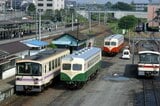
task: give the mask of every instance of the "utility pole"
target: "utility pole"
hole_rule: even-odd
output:
[[[107,18],[106,14],[107,14],[105,10],[104,17],[104,24],[107,22]]]
[[[72,32],[73,30],[73,11],[72,13]]]
[[[36,7],[35,21],[36,25],[35,24],[36,34],[36,39],[38,39],[38,24],[37,20],[38,16],[38,11]]]
[[[101,15],[99,11],[99,13],[99,26],[100,24],[100,17]]]
[[[41,11],[39,11],[38,15],[39,13],[39,40],[41,40]]]
[[[91,31],[91,12],[89,10],[88,15],[89,13],[89,31]]]

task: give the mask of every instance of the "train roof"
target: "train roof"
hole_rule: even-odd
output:
[[[139,54],[147,53],[158,54],[160,55],[160,52],[154,51],[139,51]]]
[[[28,56],[22,60],[36,60],[34,61],[42,60],[46,58],[50,57],[54,55],[56,55],[67,50],[68,49],[50,49],[43,51],[37,54],[32,56]]]
[[[84,48],[72,54],[67,56],[64,58],[62,59],[66,60],[70,59],[73,58],[71,59],[76,58],[80,58],[86,60],[95,54],[99,52],[101,52],[101,48],[93,47],[88,47]]]
[[[105,39],[105,40],[109,39],[109,40],[113,39],[117,39],[124,38],[124,35],[120,34],[114,34],[109,36],[108,35]]]

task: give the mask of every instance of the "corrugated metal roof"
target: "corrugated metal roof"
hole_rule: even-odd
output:
[[[41,47],[49,45],[48,42],[43,41],[39,40],[27,40],[22,42],[30,47]]]
[[[91,48],[85,47],[87,48],[84,48],[72,54],[65,57],[64,60],[70,58],[80,58],[86,60],[95,54],[101,51],[101,48],[93,47],[89,47]]]
[[[15,42],[14,42],[3,44],[0,45],[0,50],[4,51],[10,54],[13,54],[25,51],[25,50],[29,50],[31,48],[22,43],[18,41],[17,41]]]
[[[71,45],[71,41],[52,41],[53,44],[64,45]]]

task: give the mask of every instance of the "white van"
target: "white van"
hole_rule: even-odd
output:
[[[122,55],[122,59],[130,59],[130,54],[131,56],[130,51],[129,49],[128,49],[124,49]]]

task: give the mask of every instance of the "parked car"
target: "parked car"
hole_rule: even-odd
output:
[[[130,51],[129,49],[128,49],[124,49],[122,53],[122,59],[130,59],[130,54],[131,56]]]

